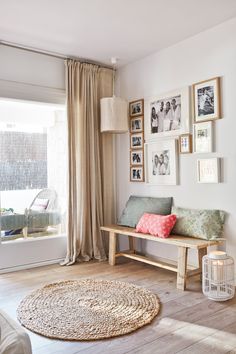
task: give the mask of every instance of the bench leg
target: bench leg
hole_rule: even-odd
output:
[[[135,245],[134,247],[135,242],[134,237],[130,236],[128,236],[129,240],[129,251],[130,249],[131,253],[135,253]]]
[[[199,249],[198,250],[198,256],[199,268],[201,272],[200,277],[201,280],[202,278],[202,260],[203,256],[207,255],[207,247]]]
[[[26,227],[22,229],[22,231],[24,238],[27,238],[28,234],[28,227]]]
[[[116,247],[116,237],[114,232],[110,232],[109,235],[109,264],[113,266],[115,265],[115,261]]]
[[[178,247],[178,263],[177,282],[177,288],[181,290],[185,290],[186,286],[187,267],[187,256],[188,248],[184,247]]]

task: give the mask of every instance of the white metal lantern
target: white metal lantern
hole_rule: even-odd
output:
[[[209,299],[217,301],[225,301],[230,299],[234,297],[235,292],[234,277],[234,261],[232,257],[227,256],[226,252],[219,251],[215,251],[203,257],[202,266],[203,267],[202,272],[203,276],[202,283],[202,288],[203,292]]]

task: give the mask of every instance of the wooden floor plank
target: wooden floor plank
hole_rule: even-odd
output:
[[[130,334],[112,339],[89,342],[75,342],[52,340],[28,331],[33,347],[33,354],[100,354],[128,354],[183,353],[208,353],[212,350],[217,354],[221,349],[221,353],[229,353],[233,354],[236,347],[235,337],[236,333],[236,299],[223,303],[219,303],[208,300],[202,293],[199,277],[192,278],[187,291],[176,290],[176,283],[175,274],[167,270],[159,269],[146,264],[125,260],[127,261],[118,261],[116,266],[112,267],[106,262],[87,262],[68,267],[62,267],[58,265],[54,265],[15,272],[0,275],[0,307],[16,319],[16,309],[22,298],[32,291],[49,283],[71,279],[94,278],[125,281],[148,289],[159,295],[161,302],[161,309],[159,314],[152,323]]]

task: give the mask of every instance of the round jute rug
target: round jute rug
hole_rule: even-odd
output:
[[[50,338],[55,338],[67,340],[94,340],[108,338],[123,335],[131,332],[151,322],[158,313],[160,308],[159,301],[156,295],[145,289],[123,282],[103,280],[84,279],[77,281],[64,281],[47,285],[42,288],[35,291],[22,300],[17,311],[18,319],[22,325],[30,330]]]

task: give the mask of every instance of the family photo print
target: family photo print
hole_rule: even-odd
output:
[[[135,101],[131,102],[130,101],[129,108],[129,113],[130,117],[133,117],[143,115],[144,105],[144,100],[142,99],[138,100]]]
[[[176,139],[169,139],[167,140],[161,140],[154,142],[146,143],[145,145],[146,171],[145,169],[146,182],[150,184],[157,185],[176,185],[178,181],[177,147],[177,143]]]
[[[221,108],[220,85],[220,77],[215,78],[211,79],[197,83],[193,85],[194,103],[194,118],[196,123],[199,122],[217,119],[219,119],[221,115],[220,108]]]
[[[143,182],[144,178],[143,173],[143,167],[131,167],[130,170],[130,181],[141,182]]]
[[[145,122],[146,140],[150,140],[158,137],[162,137],[181,134],[189,132],[189,88],[187,87],[150,99],[145,106],[147,111],[145,113]]]

